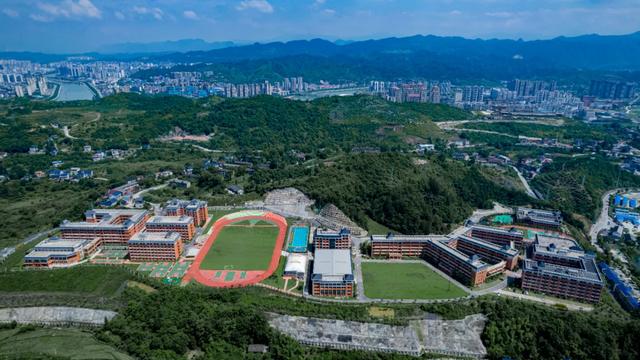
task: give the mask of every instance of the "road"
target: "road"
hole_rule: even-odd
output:
[[[63,128],[63,132],[65,137],[71,139],[78,139],[75,137],[70,135],[68,126],[64,126]]]
[[[520,171],[515,166],[511,166],[516,172],[518,177],[522,183],[526,190],[527,194],[531,197],[535,199],[538,199],[537,195],[533,191],[529,184]]]
[[[499,290],[495,292],[500,296],[506,296],[516,298],[522,300],[526,300],[545,304],[553,306],[554,305],[562,305],[566,306],[568,310],[592,311],[593,307],[589,305],[585,304],[579,304],[567,301],[563,301],[562,299],[550,299],[550,298],[527,295],[505,290]]]
[[[613,226],[614,222],[612,218],[609,215],[609,202],[610,196],[623,189],[615,189],[607,191],[601,198],[602,205],[600,214],[598,218],[595,223],[591,227],[589,233],[589,237],[592,245],[596,248],[598,252],[603,253],[603,249],[598,245],[597,240],[598,235],[600,232]]]

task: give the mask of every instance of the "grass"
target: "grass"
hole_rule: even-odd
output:
[[[201,268],[207,270],[231,269],[238,270],[265,270],[268,268],[274,249],[279,229],[275,226],[271,227],[254,227],[226,226],[220,232],[211,248],[203,260]]]
[[[423,264],[415,263],[385,263],[363,262],[362,267],[365,295],[370,298],[381,299],[441,299],[461,297],[465,295],[464,291]]]
[[[130,278],[130,274],[125,270],[119,267],[97,266],[79,266],[66,269],[42,270],[36,270],[9,272],[0,273],[0,292],[60,292],[83,293],[101,296],[113,296],[124,282]]]
[[[388,234],[389,232],[393,232],[392,230],[368,217],[367,218],[367,226],[368,232],[369,234],[384,235]]]
[[[273,286],[280,289],[283,289],[284,279],[282,278],[287,257],[281,256],[278,266],[275,272],[270,276],[266,279],[261,282],[267,285]]]
[[[42,329],[26,330],[29,328],[18,328],[9,330],[0,330],[0,358],[5,359],[63,358],[68,359],[103,359],[128,360],[133,358],[104,343],[97,340],[91,333],[75,329]]]

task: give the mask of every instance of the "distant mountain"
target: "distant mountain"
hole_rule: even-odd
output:
[[[588,35],[573,37],[560,37],[548,40],[525,41],[521,40],[475,39],[468,39],[460,37],[444,37],[429,35],[425,36],[421,35],[399,38],[394,37],[385,39],[335,43],[320,39],[255,44],[211,50],[161,55],[156,59],[186,62],[201,62],[216,63],[276,58],[300,55],[327,57],[379,58],[384,55],[401,55],[406,57],[421,56],[428,53],[430,57],[446,63],[450,59],[473,59],[477,61],[522,61],[536,67],[600,70],[640,70],[640,32],[627,35],[606,36],[598,35]]]
[[[173,53],[178,52],[205,51],[226,48],[236,45],[232,41],[218,42],[208,42],[201,39],[182,39],[184,40],[155,42],[145,43],[122,43],[112,44],[101,47],[98,51],[99,53],[108,54],[124,54],[133,53],[137,54],[152,53]]]

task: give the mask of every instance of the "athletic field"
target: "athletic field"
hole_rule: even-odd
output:
[[[258,222],[254,225],[247,222],[249,221],[245,221],[238,223],[234,223],[224,226],[216,238],[209,251],[205,256],[200,266],[200,269],[207,270],[242,270],[246,271],[265,270],[269,267],[279,230],[278,226],[262,221]]]
[[[423,264],[417,263],[392,263],[362,262],[362,268],[365,296],[374,299],[441,299],[461,297],[467,295],[464,291]]]

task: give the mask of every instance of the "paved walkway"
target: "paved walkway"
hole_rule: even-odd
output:
[[[518,177],[522,183],[525,188],[527,194],[531,197],[535,199],[538,199],[538,197],[532,189],[527,181],[517,167],[513,166],[511,166],[516,172]]]
[[[548,305],[564,305],[570,310],[589,311],[593,311],[593,306],[586,304],[578,304],[560,299],[554,299],[529,295],[522,294],[504,290],[498,290],[495,294],[516,298],[520,300],[526,300],[541,303]]]

